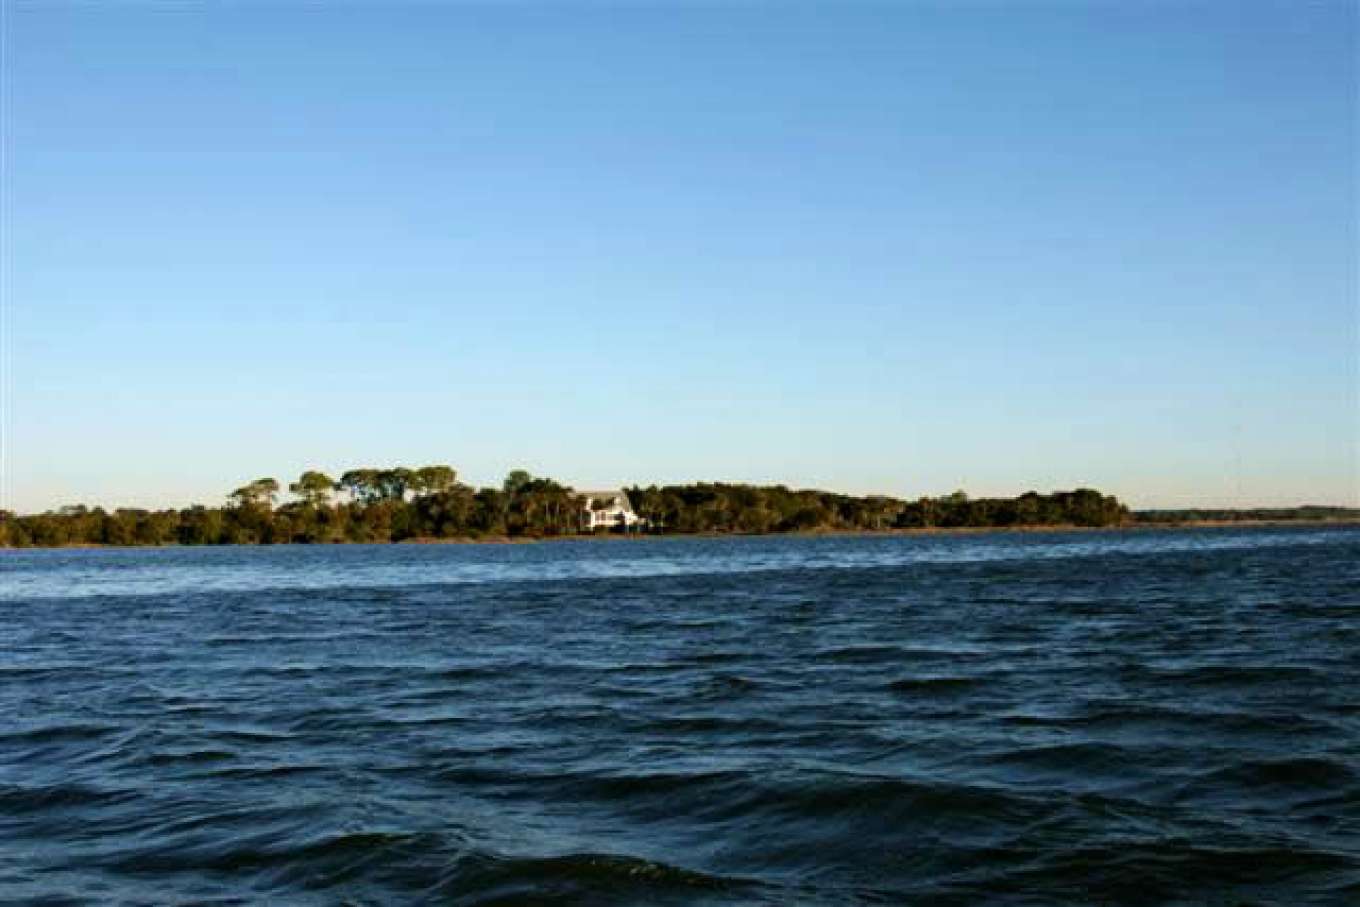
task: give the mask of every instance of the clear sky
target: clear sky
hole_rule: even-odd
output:
[[[147,506],[213,502],[247,479],[366,465],[452,463],[470,483],[492,483],[517,466],[582,487],[705,479],[784,483],[855,492],[1008,494],[1091,484],[1139,506],[1360,503],[1360,334],[1357,295],[1357,20],[1355,3],[398,3],[74,4],[4,2],[4,506],[26,512],[74,502]]]

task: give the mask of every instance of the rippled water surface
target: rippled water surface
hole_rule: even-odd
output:
[[[1360,529],[1339,528],[917,537],[644,540],[507,546],[259,548],[0,552],[0,903],[588,904],[1360,904]]]

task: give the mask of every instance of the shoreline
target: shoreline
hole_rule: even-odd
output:
[[[1360,519],[1332,519],[1309,520],[1207,520],[1160,522],[1135,522],[1104,526],[1082,526],[1071,524],[1008,526],[908,527],[877,530],[833,529],[756,533],[726,532],[641,534],[587,533],[555,536],[415,537],[392,542],[353,542],[349,541],[264,543],[258,542],[194,545],[174,543],[153,545],[112,545],[84,542],[59,545],[0,546],[0,551],[167,548],[296,547],[317,547],[355,545],[513,545],[545,543],[626,541],[630,542],[687,539],[767,538],[782,537],[807,538],[852,538],[957,536],[988,534],[1037,534],[1243,528],[1325,528],[1360,527]]]

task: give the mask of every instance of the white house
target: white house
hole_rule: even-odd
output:
[[[578,493],[582,501],[582,526],[585,531],[592,531],[598,528],[608,528],[621,527],[626,530],[640,528],[646,522],[635,513],[626,493],[621,490],[605,490],[603,491],[582,491]]]

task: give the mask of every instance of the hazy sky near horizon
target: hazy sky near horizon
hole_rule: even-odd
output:
[[[85,4],[5,3],[4,506],[26,512],[74,502],[150,506],[213,502],[247,479],[363,465],[450,463],[476,485],[521,466],[581,487],[718,478],[916,496],[964,488],[976,496],[1092,485],[1140,506],[1360,503],[1360,313],[1357,308],[1357,19],[1354,3],[399,3]]]

